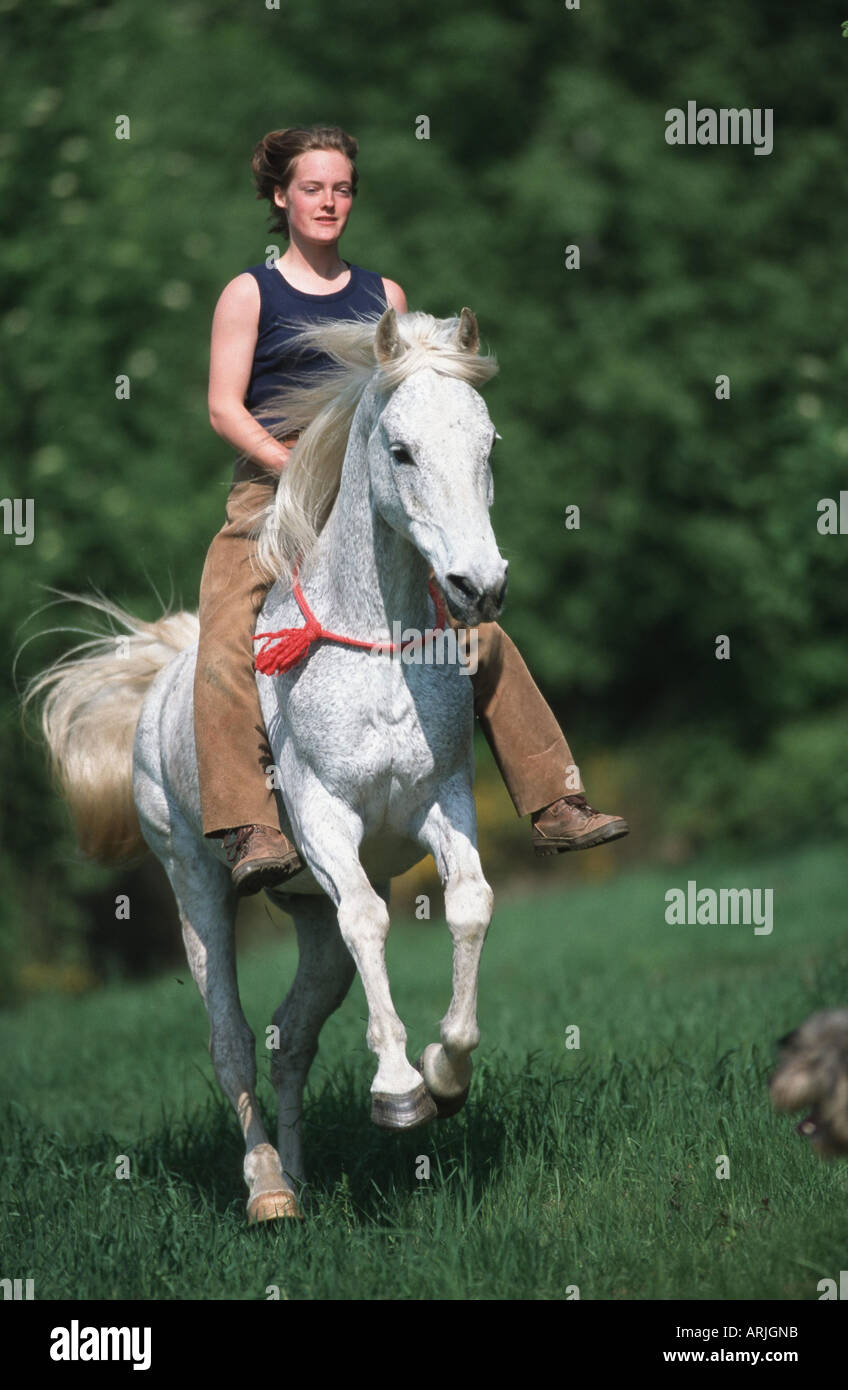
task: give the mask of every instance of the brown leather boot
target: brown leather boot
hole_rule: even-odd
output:
[[[301,871],[304,865],[297,850],[282,833],[267,826],[250,824],[227,830],[223,837],[223,845],[233,884],[241,896],[249,896],[265,888],[278,887]]]
[[[563,797],[532,815],[532,837],[535,854],[541,856],[594,847],[622,837],[629,833],[629,827],[622,818],[599,813],[587,803],[585,795],[581,793]]]

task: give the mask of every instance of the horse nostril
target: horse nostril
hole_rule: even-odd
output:
[[[465,580],[462,576],[454,574],[447,574],[447,580],[467,598],[472,600],[477,598],[478,594],[476,589]]]
[[[508,587],[508,579],[506,576],[496,599],[497,604],[499,609],[503,607],[505,600]]]

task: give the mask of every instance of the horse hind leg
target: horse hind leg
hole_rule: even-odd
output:
[[[244,1177],[248,1189],[247,1216],[250,1224],[286,1217],[302,1217],[294,1191],[283,1174],[278,1153],[269,1142],[257,1105],[255,1039],[242,1010],[238,989],[235,954],[235,930],[236,901],[227,869],[209,856],[201,842],[187,830],[182,854],[174,851],[163,860],[176,897],[189,965],[208,1013],[210,1024],[210,1052],[217,1080],[236,1112],[245,1142]]]
[[[302,1104],[304,1087],[311,1064],[318,1050],[318,1038],[324,1022],[344,1001],[355,974],[355,963],[341,936],[332,903],[325,897],[290,896],[272,895],[272,899],[293,916],[299,944],[299,964],[291,989],[273,1016],[275,1031],[271,1039],[271,1077],[278,1097],[278,1150],[283,1172],[288,1182],[294,1184],[305,1182],[302,1146]]]

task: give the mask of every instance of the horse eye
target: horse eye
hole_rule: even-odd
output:
[[[403,464],[411,464],[414,462],[408,450],[403,445],[394,445],[389,449],[396,462]]]

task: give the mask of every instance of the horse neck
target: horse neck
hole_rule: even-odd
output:
[[[371,411],[359,409],[351,428],[338,495],[312,556],[306,580],[307,587],[323,604],[321,620],[325,627],[339,624],[341,630],[366,638],[391,629],[394,622],[423,630],[428,624],[428,564],[414,546],[390,527],[377,512],[372,501],[367,458],[367,442],[374,423]]]

